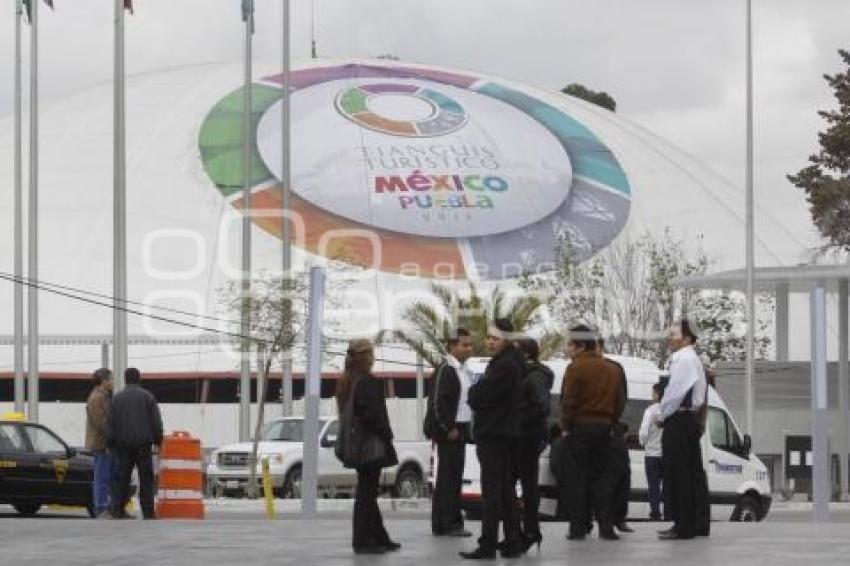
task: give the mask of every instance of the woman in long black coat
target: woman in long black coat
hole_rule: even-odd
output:
[[[350,342],[345,361],[344,372],[337,385],[336,398],[341,421],[351,395],[353,395],[353,419],[365,432],[373,434],[385,442],[385,457],[382,461],[357,468],[357,484],[353,517],[353,532],[352,543],[355,554],[382,554],[400,549],[402,545],[391,540],[384,526],[382,516],[377,502],[381,469],[399,463],[392,443],[393,435],[388,415],[383,383],[371,373],[375,358],[373,346],[369,340],[359,339]]]

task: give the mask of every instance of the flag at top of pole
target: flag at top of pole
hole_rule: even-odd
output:
[[[23,6],[25,10],[27,16],[27,20],[31,22],[31,4],[32,0],[18,0]],[[54,9],[53,0],[43,0],[46,5],[52,9]]]
[[[254,26],[253,17],[255,9],[254,6],[254,0],[242,0],[241,4],[242,14],[242,22],[251,22],[251,33],[255,32]]]
[[[132,5],[132,0],[124,0],[124,8],[132,14],[134,14],[133,3]]]

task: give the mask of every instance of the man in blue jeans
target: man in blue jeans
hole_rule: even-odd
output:
[[[87,418],[85,446],[94,455],[93,503],[97,518],[110,518],[112,476],[113,466],[112,458],[107,448],[108,424],[113,385],[111,370],[104,368],[100,368],[93,373],[94,387],[87,399],[86,410]]]

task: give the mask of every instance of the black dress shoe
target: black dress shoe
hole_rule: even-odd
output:
[[[380,545],[384,547],[386,551],[391,552],[400,550],[402,545],[400,543],[390,540]]]
[[[599,538],[605,540],[609,540],[613,541],[615,540],[619,540],[620,538],[616,533],[612,527],[604,528],[600,527]]]
[[[675,526],[667,529],[657,531],[658,535],[667,534],[675,534],[676,532]]]
[[[525,551],[517,544],[512,544],[502,548],[500,551],[501,557],[509,559],[518,558],[524,555]]]
[[[472,536],[472,533],[462,528],[458,528],[447,532],[442,534],[441,536],[457,538],[468,538]]]
[[[536,544],[538,552],[540,551],[540,547],[543,539],[542,534],[536,532],[536,534],[523,535],[523,552],[526,553],[530,550],[530,548]]]
[[[615,527],[619,532],[624,533],[631,533],[635,532],[634,529],[630,527],[627,523],[623,522],[622,523],[616,524]]]
[[[485,550],[479,547],[475,550],[471,552],[459,552],[459,556],[465,559],[472,560],[482,560],[487,559],[487,560],[496,558],[496,550]]]
[[[374,546],[354,547],[354,553],[360,555],[379,555],[387,553],[387,548],[383,546],[374,545]]]

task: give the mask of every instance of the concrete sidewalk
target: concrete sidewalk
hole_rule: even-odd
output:
[[[35,519],[0,518],[3,545],[0,563],[20,566],[53,564],[86,566],[116,564],[123,566],[147,565],[200,566],[227,565],[250,566],[301,564],[316,566],[340,564],[460,564],[457,551],[473,548],[474,540],[436,539],[430,536],[428,520],[422,517],[405,519],[392,515],[387,521],[390,534],[404,545],[401,552],[379,557],[355,557],[350,550],[351,523],[349,518],[298,519],[286,518],[271,522],[255,519],[232,520],[220,517],[198,522],[168,521],[94,521],[44,517]],[[847,564],[847,554],[850,547],[850,528],[847,524],[767,523],[754,524],[714,523],[712,538],[691,541],[665,542],[656,540],[655,530],[660,524],[636,523],[637,532],[618,542],[601,541],[595,538],[579,543],[567,542],[564,537],[567,525],[560,523],[543,524],[544,540],[541,552],[533,551],[524,559],[498,562],[513,563],[595,565],[649,564],[654,565],[786,566]],[[469,527],[477,533],[480,525],[470,522]]]

